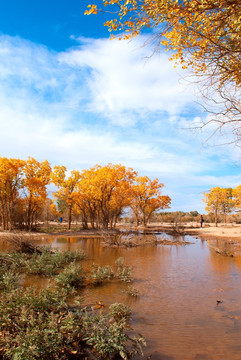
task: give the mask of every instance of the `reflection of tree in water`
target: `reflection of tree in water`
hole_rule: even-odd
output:
[[[231,258],[223,256],[217,253],[214,248],[211,248],[210,251],[210,262],[213,267],[216,271],[221,273],[225,273],[229,271],[232,265],[232,261],[233,261]]]
[[[235,265],[240,268],[241,268],[241,250],[239,245],[239,248],[236,244],[225,242],[227,241],[220,240],[217,240],[213,241],[207,241],[210,245],[210,259],[212,264],[217,271],[222,273],[227,271],[230,270],[233,265]]]
[[[241,253],[237,254],[234,258],[235,263],[237,267],[241,268],[241,254],[239,254]]]

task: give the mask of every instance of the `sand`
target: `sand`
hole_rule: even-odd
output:
[[[219,224],[217,228],[214,224],[204,224],[204,228],[200,228],[200,224],[194,223],[184,224],[184,234],[188,234],[199,237],[205,240],[214,239],[218,239],[226,241],[230,241],[241,242],[241,225],[233,224]],[[99,236],[102,234],[96,230],[81,230],[77,231],[69,230],[62,229],[55,232],[48,233],[34,232],[33,233],[25,232],[23,233],[36,238],[48,236],[76,236],[87,237],[91,236],[94,237]],[[170,234],[172,231],[172,225],[168,224],[153,224],[150,226],[148,226],[148,230],[168,231]],[[10,235],[10,233],[8,232],[0,232],[0,239]]]
[[[198,236],[204,239],[222,239],[227,241],[230,240],[234,240],[237,242],[241,242],[241,226],[239,225],[230,225],[232,224],[226,225],[218,225],[220,226],[216,227],[213,225],[209,226],[209,224],[205,224],[203,228],[198,228],[190,229],[190,233]]]

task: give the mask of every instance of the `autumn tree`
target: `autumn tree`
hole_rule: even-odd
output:
[[[224,223],[226,223],[227,217],[228,214],[232,212],[234,207],[233,194],[233,189],[231,188],[224,188],[222,189],[223,197],[222,195],[223,200],[222,205],[222,211],[224,219]]]
[[[93,176],[91,169],[89,170],[83,170],[80,177],[80,181],[76,185],[76,189],[73,195],[73,202],[77,212],[80,214],[82,222],[83,229],[88,229],[88,221],[90,221],[92,228],[95,228],[95,225],[97,213],[97,203],[95,197],[95,186],[92,182]]]
[[[31,157],[29,157],[24,166],[24,177],[23,182],[26,193],[25,202],[26,206],[27,220],[27,226],[29,231],[33,230],[32,229],[34,218],[38,213],[40,213],[45,202],[47,195],[47,186],[50,181],[51,167],[48,161],[44,161],[40,162]]]
[[[68,177],[66,166],[54,166],[51,174],[51,178],[52,182],[60,189],[58,191],[54,193],[54,195],[57,199],[58,200],[63,202],[61,203],[65,203],[68,209],[68,229],[71,229],[72,214],[74,203],[74,193],[78,184],[80,180],[80,172],[73,169]]]
[[[128,177],[127,179],[125,175],[125,179],[126,180],[120,181],[119,186],[117,186],[114,192],[113,196],[111,200],[111,211],[110,226],[111,228],[115,228],[118,221],[123,212],[124,209],[130,206],[131,201],[132,197],[132,185],[137,173],[135,171],[134,173],[132,169],[129,169],[129,179]]]
[[[23,170],[25,162],[22,160],[9,158],[0,158],[0,199],[1,217],[3,229],[6,230],[8,229],[11,230],[13,226],[13,222],[14,212],[17,202],[19,198],[19,192],[23,187]]]
[[[105,166],[98,165],[88,170],[84,170],[81,175],[81,181],[79,185],[79,198],[78,205],[85,216],[89,215],[92,226],[97,225],[97,227],[100,225],[106,229],[115,225],[124,207],[128,206],[130,202],[130,186],[136,174],[133,169],[124,166],[119,164],[115,165],[109,164]]]
[[[47,224],[51,221],[56,220],[60,217],[60,213],[57,209],[57,207],[53,199],[47,197],[41,207],[42,212],[41,213],[41,220]]]
[[[241,84],[241,71],[240,67],[241,45],[241,4],[239,0],[168,0],[142,0],[138,1],[134,0],[103,0],[104,7],[115,7],[113,12],[113,19],[104,24],[112,31],[125,31],[118,37],[126,39],[139,34],[143,28],[153,27],[159,45],[163,45],[168,49],[173,51],[172,59],[178,59],[185,68],[185,64],[193,67],[197,72],[210,70],[212,67],[212,75],[217,77],[221,85],[228,81],[233,81],[237,84]],[[104,9],[90,4],[90,9],[85,12],[85,14],[95,14]]]
[[[41,219],[48,223],[48,220],[68,211],[68,228],[71,228],[72,213],[76,214],[76,221],[81,214],[83,227],[87,228],[89,223],[94,227],[107,229],[114,228],[125,209],[136,209],[145,226],[154,211],[168,207],[171,199],[167,196],[162,196],[160,191],[163,186],[157,179],[152,181],[147,177],[141,177],[132,169],[119,164],[110,164],[103,166],[97,165],[87,170],[79,171],[73,170],[69,174],[65,166],[55,166],[52,171],[50,164],[46,161],[40,162],[31,157],[26,160],[0,158],[0,210],[3,228],[11,230],[16,223],[20,228],[26,227],[31,231],[34,223]],[[52,181],[59,188],[54,194],[56,201],[47,197],[47,185]]]
[[[217,186],[218,187],[211,188],[209,192],[204,193],[204,201],[206,204],[206,208],[205,208],[208,213],[212,212],[214,214],[215,220],[215,225],[217,228],[218,218],[218,214],[222,214],[224,215],[225,223],[226,221],[226,215],[232,211],[234,204],[232,198],[232,189],[228,188],[221,188]]]
[[[217,130],[222,131],[227,127],[232,133],[234,139],[240,141],[241,137],[240,127],[241,115],[241,104],[240,100],[241,84],[241,4],[240,0],[152,0],[103,0],[103,6],[90,5],[84,14],[96,14],[101,11],[107,11],[111,20],[106,21],[105,26],[107,26],[110,32],[119,32],[118,38],[128,39],[139,34],[146,28],[152,28],[151,40],[155,51],[165,48],[171,51],[170,59],[180,63],[183,68],[189,67],[198,76],[198,80],[204,87],[203,91],[207,101],[213,100],[213,107],[208,109],[212,114],[200,127],[204,126],[208,123],[215,122]]]
[[[89,185],[90,185],[87,181],[83,181],[83,179],[81,179],[81,181],[77,184],[75,193],[73,195],[74,207],[75,207],[77,214],[78,212],[81,217],[82,223],[82,228],[84,229],[88,229],[88,221],[90,221],[93,229],[94,227],[95,229],[96,213],[96,202],[92,195],[91,194]]]
[[[241,208],[241,185],[238,185],[237,187],[233,189],[232,194],[233,198],[234,206],[237,210],[240,210]]]
[[[139,216],[141,216],[143,226],[145,226],[153,213],[158,210],[168,208],[170,207],[171,200],[169,196],[161,195],[161,190],[164,186],[164,184],[160,183],[158,179],[151,180],[146,176],[142,177],[136,177],[134,183],[132,187],[132,198],[130,206],[135,214],[137,221],[138,225]]]
[[[17,200],[14,206],[13,217],[13,223],[12,227],[16,228],[17,229],[25,229],[26,227],[26,206],[25,197],[23,197],[20,195],[17,199]],[[20,194],[23,190],[21,188]]]

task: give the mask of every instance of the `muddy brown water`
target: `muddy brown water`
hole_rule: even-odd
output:
[[[155,245],[147,245],[142,247],[128,248],[118,248],[102,247],[100,239],[86,238],[49,238],[48,243],[61,250],[83,249],[89,257],[82,265],[88,268],[93,262],[101,265],[114,263],[117,258],[124,257],[125,264],[133,266],[134,287],[139,290],[140,296],[136,298],[128,296],[124,291],[128,285],[117,282],[110,283],[94,288],[81,290],[80,294],[83,298],[84,304],[91,304],[101,300],[107,305],[116,302],[123,302],[130,306],[133,310],[131,325],[135,332],[139,332],[146,338],[145,359],[149,356],[151,360],[241,360],[241,254],[239,246],[234,244],[226,245],[222,242],[215,241],[211,242],[202,241],[189,236],[184,239],[193,243],[185,246]],[[217,247],[231,251],[235,253],[235,257],[227,257],[216,253],[215,249]],[[26,279],[29,285],[37,279]],[[46,238],[40,242],[46,245]],[[39,285],[44,286],[44,278]]]

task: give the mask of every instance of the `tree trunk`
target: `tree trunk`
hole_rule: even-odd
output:
[[[72,229],[71,228],[72,216],[72,206],[69,207],[68,218],[68,230]]]
[[[224,222],[226,225],[227,219],[226,212],[224,212]]]
[[[83,229],[88,229],[88,225],[87,218],[84,212],[82,215],[82,225]]]
[[[29,199],[28,207],[27,216],[27,226],[29,231],[31,231],[31,221],[32,205],[32,194],[30,194]]]
[[[2,226],[3,230],[6,230],[7,229],[6,222],[6,217],[5,212],[3,206],[2,207],[1,217],[2,219]]]
[[[96,228],[95,227],[95,216],[93,211],[90,211],[90,221],[92,229]]]
[[[218,221],[217,214],[217,210],[215,210],[215,226],[218,227]]]

